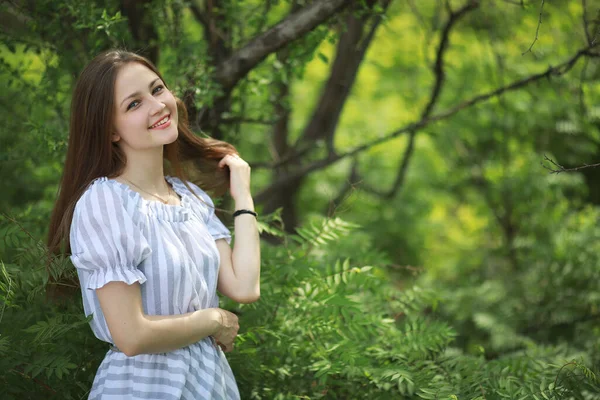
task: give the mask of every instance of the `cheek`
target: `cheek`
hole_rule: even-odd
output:
[[[148,127],[149,122],[148,117],[148,111],[145,106],[146,105],[142,105],[131,112],[123,119],[125,127],[126,126],[131,130],[136,130],[149,128]]]
[[[137,110],[138,112],[132,113],[121,117],[116,121],[115,125],[117,131],[122,138],[129,142],[135,142],[138,135],[135,133],[142,130],[146,130],[148,121],[145,117],[143,112],[139,112],[142,110]]]

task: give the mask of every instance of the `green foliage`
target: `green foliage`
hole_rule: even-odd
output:
[[[242,330],[234,352],[228,355],[244,397],[258,399],[586,399],[600,399],[600,247],[600,175],[590,168],[575,174],[550,175],[540,164],[546,155],[569,167],[598,162],[600,138],[600,71],[596,57],[577,61],[571,70],[502,95],[419,130],[402,188],[392,197],[379,197],[359,184],[333,218],[318,217],[347,178],[350,162],[342,161],[305,179],[298,200],[301,224],[294,234],[284,233],[281,210],[259,218],[260,233],[279,239],[282,244],[262,246],[262,297],[258,303],[240,306],[224,300],[224,306],[239,313]],[[28,28],[12,36],[0,30],[0,84],[3,127],[0,131],[0,237],[0,395],[1,399],[84,398],[107,347],[90,334],[76,288],[65,303],[55,304],[46,301],[45,285],[50,277],[78,278],[68,258],[52,259],[48,269],[43,241],[60,174],[67,141],[69,100],[73,82],[83,65],[100,50],[117,46],[136,47],[119,1],[42,1],[22,3]],[[477,12],[466,16],[452,31],[445,60],[445,80],[433,116],[467,100],[566,61],[583,43],[582,2],[545,2],[538,40],[526,55],[538,25],[540,1],[482,2]],[[358,73],[336,131],[335,149],[339,154],[419,119],[436,78],[432,71],[441,30],[448,17],[447,5],[456,10],[464,1],[392,2]],[[282,103],[290,112],[290,142],[303,133],[333,61],[344,19],[335,17],[275,54],[271,54],[233,89],[221,129],[249,161],[269,160],[274,106]],[[147,8],[160,48],[159,67],[176,95],[191,94],[197,108],[210,107],[223,92],[212,76],[215,71],[204,30],[183,0],[152,0]],[[233,48],[239,48],[290,13],[290,2],[226,2],[215,11]],[[364,186],[386,191],[394,183],[408,144],[406,134],[358,154],[357,163]],[[253,168],[253,194],[271,182],[272,171]],[[592,2],[587,2],[589,27],[597,30]],[[325,153],[324,144],[317,142],[308,159]],[[277,94],[281,84],[288,85],[289,96],[280,100]],[[229,123],[237,118],[251,122]]]
[[[356,398],[357,393],[372,398],[478,398],[530,398],[559,399],[566,395],[581,396],[598,388],[598,379],[585,360],[575,361],[577,353],[567,346],[542,346],[529,339],[527,350],[514,352],[487,362],[480,347],[480,354],[468,354],[453,346],[456,331],[444,322],[437,310],[456,299],[444,299],[435,290],[416,286],[399,291],[390,284],[387,275],[380,265],[364,262],[381,255],[366,252],[355,258],[347,258],[342,252],[361,227],[338,218],[323,220],[298,229],[298,235],[286,234],[276,226],[281,216],[274,214],[265,218],[262,227],[286,240],[283,246],[263,246],[262,293],[260,302],[243,306],[225,300],[224,306],[239,313],[242,329],[234,351],[228,357],[245,398],[266,399],[311,398]],[[20,242],[15,264],[2,265],[0,292],[3,305],[0,343],[1,369],[8,372],[0,376],[2,398],[79,398],[85,395],[106,348],[90,334],[80,301],[57,304],[46,302],[43,288],[48,278],[44,268],[20,254],[33,254],[40,245],[33,240],[18,238],[20,230],[10,230],[7,239]],[[3,228],[16,222],[6,220]],[[502,329],[502,323],[496,323],[496,329]],[[66,260],[55,260],[56,265]]]

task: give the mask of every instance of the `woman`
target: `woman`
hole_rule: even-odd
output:
[[[182,102],[171,94],[157,69],[145,58],[126,51],[109,51],[98,56],[87,65],[78,80],[73,94],[68,149],[59,196],[52,215],[48,244],[54,253],[66,248],[77,271],[86,315],[94,314],[90,326],[98,338],[109,343],[109,349],[98,370],[89,395],[89,399],[238,399],[239,392],[224,353],[233,349],[238,327],[237,316],[218,307],[216,290],[240,303],[251,303],[259,298],[260,247],[255,212],[250,190],[250,168],[227,143],[194,135],[187,126],[187,113]],[[216,216],[212,199],[197,185],[185,179],[189,176],[203,188],[221,193],[229,187],[235,206],[234,221],[236,241],[232,252],[230,232]]]

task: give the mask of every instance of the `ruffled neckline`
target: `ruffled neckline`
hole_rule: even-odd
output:
[[[129,186],[114,179],[106,177],[99,177],[95,182],[107,182],[117,188],[128,196],[131,200],[135,201],[138,206],[144,213],[153,215],[160,219],[172,221],[185,221],[189,219],[191,210],[189,197],[184,185],[177,177],[165,176],[165,178],[171,186],[173,190],[180,198],[180,204],[176,205],[170,204],[165,204],[157,200],[150,200],[143,198],[141,194],[133,189]]]

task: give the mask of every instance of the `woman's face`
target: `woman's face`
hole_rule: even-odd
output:
[[[121,68],[117,75],[115,85],[115,119],[112,140],[127,151],[137,151],[160,147],[175,141],[178,135],[177,126],[177,110],[175,98],[165,86],[161,79],[151,70],[140,63],[133,62],[127,64]]]

